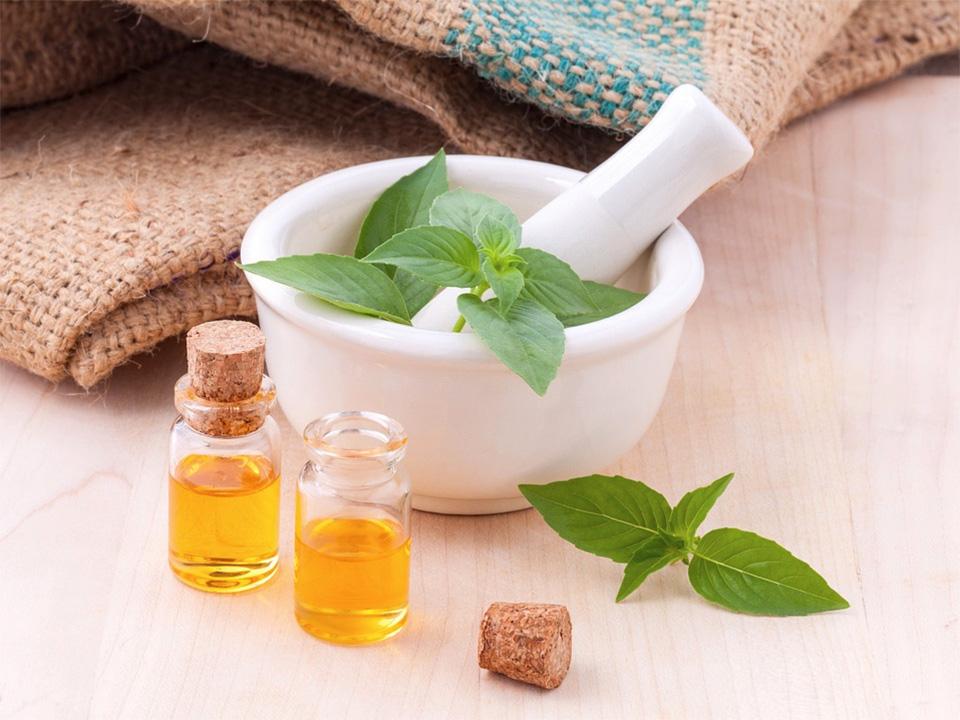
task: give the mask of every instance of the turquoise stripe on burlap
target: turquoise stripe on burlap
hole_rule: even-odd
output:
[[[701,59],[703,30],[708,0],[523,0],[492,2],[469,0],[469,8],[453,23],[443,41],[449,53],[475,68],[483,77],[554,114],[574,120],[628,132],[635,131],[649,120],[673,88],[687,82],[703,87],[707,79]]]

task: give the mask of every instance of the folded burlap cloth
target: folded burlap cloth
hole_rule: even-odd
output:
[[[290,187],[335,168],[392,156],[431,153],[441,144],[467,152],[521,156],[586,168],[599,162],[647,122],[674,86],[687,81],[701,86],[760,146],[784,123],[856,89],[888,77],[925,57],[958,48],[960,29],[956,0],[528,0],[338,0],[334,2],[218,2],[211,0],[142,0],[133,6],[109,3],[2,2],[0,11],[0,356],[54,381],[69,377],[90,388],[123,361],[202,320],[255,314],[251,292],[233,264],[244,229],[260,208]]]

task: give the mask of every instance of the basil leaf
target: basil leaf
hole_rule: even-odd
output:
[[[400,292],[393,281],[381,270],[352,257],[327,254],[282,257],[275,260],[241,265],[243,270],[297,289],[343,309],[404,324],[410,325],[410,315]]]
[[[498,269],[489,258],[484,258],[481,268],[484,277],[499,300],[498,309],[501,315],[507,313],[519,296],[524,284],[524,278],[521,272],[513,267]]]
[[[691,540],[699,527],[719,497],[725,490],[735,475],[731,473],[722,477],[710,484],[687,493],[672,510],[669,521],[668,528],[669,532],[684,538]]]
[[[478,336],[504,364],[516,373],[539,395],[544,395],[555,375],[562,359],[565,341],[562,325],[547,309],[532,300],[520,298],[502,315],[499,309],[499,303],[496,299],[484,302],[475,295],[467,293],[458,297],[458,308]]]
[[[439,286],[428,282],[405,270],[396,268],[393,279],[403,298],[411,319],[437,294]]]
[[[376,248],[361,260],[365,263],[382,263],[402,268],[429,283],[446,287],[473,287],[482,282],[480,267],[480,257],[476,247],[467,236],[455,229],[439,226],[420,226],[400,232]]]
[[[376,248],[399,232],[415,226],[426,224],[429,220],[429,209],[436,198],[447,191],[448,187],[444,150],[440,149],[427,164],[412,173],[401,178],[383,192],[371,206],[361,226],[354,255],[359,258],[364,258]]]
[[[695,590],[706,599],[735,611],[762,615],[791,616],[847,608],[849,603],[831,588],[821,576],[807,564],[773,541],[743,530],[724,528],[708,532],[694,548],[688,572],[689,579]]]
[[[592,475],[543,485],[521,484],[519,488],[524,497],[540,512],[547,524],[563,538],[582,550],[620,562],[628,562],[647,540],[661,537],[657,531],[666,526],[671,509],[664,496],[642,483],[620,476]]]
[[[589,323],[615,315],[631,307],[644,298],[647,294],[639,293],[609,285],[588,281],[583,282],[596,309],[585,313],[567,314],[557,315],[566,328]]]
[[[479,245],[491,258],[496,259],[504,258],[511,255],[519,244],[519,235],[510,230],[504,223],[488,215],[482,219],[477,227],[475,236]]]
[[[640,545],[625,567],[623,580],[617,594],[616,602],[622,601],[635,591],[645,580],[649,575],[683,556],[681,548],[658,535],[650,538]]]
[[[451,227],[459,230],[473,239],[477,240],[477,229],[484,217],[489,217],[502,223],[519,243],[521,230],[518,219],[509,207],[485,195],[459,188],[440,195],[434,200],[429,213],[429,224]]]
[[[516,252],[526,263],[521,269],[525,278],[524,293],[541,304],[558,317],[578,315],[593,312],[597,310],[584,284],[568,264],[547,252],[533,248],[519,248]]]

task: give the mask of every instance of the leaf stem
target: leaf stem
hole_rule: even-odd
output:
[[[487,291],[490,287],[489,283],[483,282],[470,290],[469,293],[482,298],[483,293]],[[452,328],[452,332],[457,333],[461,332],[466,323],[466,318],[461,314]]]

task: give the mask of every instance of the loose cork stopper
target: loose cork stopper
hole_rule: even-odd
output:
[[[572,655],[572,626],[569,614],[565,606],[550,604],[497,602],[489,605],[481,621],[478,645],[478,658],[480,667],[526,683],[549,689],[559,687],[568,671]]]
[[[265,340],[260,328],[250,322],[223,320],[203,323],[192,328],[187,335],[187,355],[188,371],[193,389],[199,397],[220,402],[234,402],[253,397],[260,389],[264,368],[264,356]]]

